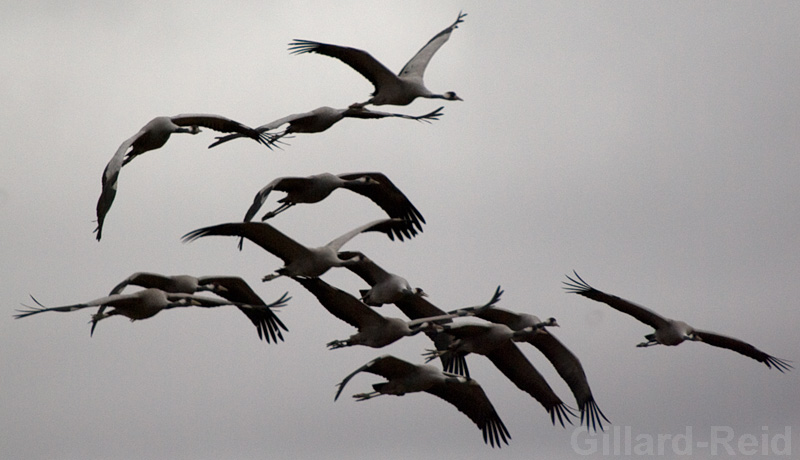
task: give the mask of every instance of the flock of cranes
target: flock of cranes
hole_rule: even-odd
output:
[[[586,430],[603,431],[603,421],[610,423],[596,402],[580,360],[547,329],[560,326],[554,317],[542,320],[534,315],[496,307],[503,293],[499,286],[487,303],[446,312],[430,302],[422,288],[412,287],[404,277],[388,272],[360,251],[342,251],[343,246],[363,232],[382,232],[392,241],[405,241],[421,234],[425,220],[422,214],[390,179],[379,171],[336,174],[324,173],[307,177],[279,177],[258,191],[242,222],[221,223],[191,231],[181,238],[187,243],[207,236],[238,236],[240,251],[246,238],[285,263],[261,280],[265,282],[282,276],[292,278],[315,297],[328,312],[358,330],[348,338],[329,341],[329,349],[362,346],[381,349],[405,337],[425,333],[434,346],[423,353],[425,364],[414,364],[389,355],[380,356],[352,372],[340,382],[334,399],[338,399],[347,384],[360,372],[369,372],[387,380],[372,385],[372,391],[353,395],[359,402],[386,394],[399,396],[413,392],[426,392],[443,399],[465,414],[482,432],[484,441],[495,448],[509,443],[511,436],[486,392],[470,374],[465,357],[470,354],[483,355],[516,386],[542,405],[554,425],[572,424],[575,410],[560,398],[516,344],[527,342],[544,355],[571,391]],[[101,239],[106,218],[114,201],[121,169],[140,154],[163,147],[173,133],[199,134],[201,126],[222,133],[209,148],[245,136],[272,150],[290,133],[321,133],[344,118],[376,119],[394,117],[426,122],[437,120],[443,108],[418,116],[368,110],[367,105],[408,105],[418,97],[462,101],[453,91],[437,94],[427,89],[422,78],[428,62],[467,15],[460,12],[455,22],[433,37],[396,75],[363,50],[297,39],[288,48],[294,54],[315,53],[338,59],[368,79],[376,88],[370,99],[343,109],[325,107],[284,117],[254,129],[220,115],[190,114],[154,118],[132,137],[122,143],[103,171],[101,195],[97,203],[96,239]],[[32,298],[36,305],[18,310],[17,319],[48,311],[66,312],[98,306],[91,318],[91,335],[100,320],[119,314],[135,321],[149,318],[166,309],[194,306],[208,308],[234,306],[244,313],[267,343],[283,341],[288,329],[275,313],[291,299],[287,293],[267,304],[244,279],[236,276],[173,276],[138,271],[113,287],[107,296],[77,304],[48,308]],[[388,217],[361,225],[319,247],[307,247],[264,222],[296,205],[319,203],[340,187],[371,199]],[[771,356],[740,340],[692,328],[688,324],[663,317],[653,311],[594,289],[576,273],[565,282],[565,289],[623,312],[655,329],[640,346],[677,345],[688,339],[730,349],[784,372],[793,368],[788,361]],[[328,284],[320,277],[334,267],[346,267],[370,286],[354,295]],[[274,191],[285,192],[277,208],[266,213],[259,222],[253,220]],[[375,307],[393,303],[408,319],[385,317]],[[129,285],[142,288],[131,293],[122,293]],[[441,368],[428,363],[440,359]]]

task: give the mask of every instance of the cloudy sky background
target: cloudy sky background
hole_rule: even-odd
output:
[[[733,448],[742,436],[755,436],[759,454],[765,439],[791,430],[794,450],[800,449],[800,404],[797,371],[785,375],[735,353],[699,344],[636,349],[648,327],[606,306],[562,291],[563,276],[575,268],[590,284],[699,327],[738,337],[773,355],[798,362],[800,214],[800,85],[800,6],[792,2],[643,2],[491,4],[476,1],[342,2],[323,7],[316,2],[77,2],[11,1],[0,7],[0,134],[4,143],[0,178],[0,301],[0,450],[6,458],[310,458],[573,458],[589,447],[584,433],[553,427],[541,406],[506,380],[483,356],[469,358],[472,375],[482,384],[514,438],[500,451],[485,447],[476,426],[446,403],[423,393],[356,403],[347,396],[334,403],[335,384],[351,371],[384,352],[418,363],[429,341],[420,335],[379,350],[356,348],[328,351],[324,343],[354,333],[292,280],[258,281],[282,262],[251,244],[237,252],[235,238],[215,237],[182,245],[180,236],[199,227],[241,219],[257,190],[277,176],[381,170],[407,194],[428,221],[423,234],[408,243],[391,242],[380,235],[362,235],[347,244],[429,292],[431,302],[445,309],[486,302],[498,284],[505,289],[501,307],[558,318],[557,336],[581,359],[598,403],[620,433],[653,437],[691,433],[694,444],[731,432]],[[217,113],[253,126],[325,105],[341,108],[367,98],[372,85],[344,64],[319,55],[290,56],[286,44],[295,37],[364,48],[395,71],[463,9],[469,15],[433,59],[424,78],[433,92],[456,91],[465,101],[447,103],[441,120],[429,125],[403,120],[344,120],[323,134],[297,135],[283,151],[270,151],[246,139],[208,150],[215,132],[178,136],[126,166],[100,244],[92,233],[102,170],[119,145],[153,117],[190,112]],[[89,338],[90,311],[44,314],[17,321],[11,316],[32,294],[49,306],[97,299],[134,271],[243,276],[268,303],[288,290],[294,299],[279,315],[291,330],[279,345],[261,343],[252,325],[235,309],[173,310],[133,324],[120,318],[105,320]],[[271,223],[304,244],[316,246],[383,214],[365,198],[339,191],[321,204],[298,206]],[[575,406],[567,387],[535,348],[522,349],[564,400]],[[322,278],[354,294],[364,283],[347,270],[333,270]],[[422,115],[442,101],[419,100],[408,106],[378,108]],[[381,378],[366,373],[352,380],[345,393],[363,392]],[[693,445],[693,455],[703,459],[714,452]],[[678,455],[667,441],[664,459]],[[393,306],[380,311],[400,317]]]

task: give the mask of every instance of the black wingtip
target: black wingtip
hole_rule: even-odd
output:
[[[612,423],[604,414],[592,397],[587,401],[586,401],[581,409],[581,425],[585,424],[588,432],[591,428],[596,434],[598,431],[597,427],[599,426],[599,431],[604,431],[602,420],[605,420],[608,424]]]
[[[500,418],[497,417],[486,422],[482,428],[483,439],[485,443],[491,446],[492,448],[497,447],[498,449],[502,448],[502,443],[509,444],[508,440],[511,439],[509,432]]]
[[[467,13],[464,13],[463,10],[460,10],[456,21],[453,26],[453,28],[458,28],[458,24],[463,23],[464,21],[464,19],[467,15]]]
[[[783,373],[790,371],[794,367],[790,364],[791,361],[783,359],[772,357],[774,356],[768,356],[764,362],[769,369],[773,367]]]
[[[567,274],[566,277],[570,282],[565,281],[561,282],[564,284],[563,288],[569,293],[575,293],[579,294],[593,289],[591,286],[580,277],[575,270],[573,270],[574,278]]]
[[[556,416],[562,428],[566,428],[565,421],[571,425],[573,425],[570,415],[576,418],[576,414],[570,409],[570,407],[563,403],[561,403],[553,407],[552,407],[550,411],[551,421],[554,426],[556,425]]]

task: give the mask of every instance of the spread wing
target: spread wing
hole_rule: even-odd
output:
[[[236,121],[219,115],[209,114],[180,114],[169,118],[176,124],[180,126],[202,126],[219,132],[228,133],[234,133],[251,138],[268,147],[271,147],[268,138],[262,136],[262,133],[255,129]]]
[[[299,278],[292,278],[302,285],[317,298],[321,305],[336,317],[359,329],[360,329],[371,323],[377,323],[385,321],[383,317],[358,299],[346,292],[332,286],[319,278]]]
[[[468,14],[460,12],[456,21],[451,25],[437,34],[413,56],[398,74],[402,77],[413,77],[423,79],[424,72],[431,58],[439,49],[442,45],[448,41],[453,30],[457,28],[459,23],[463,22],[463,18]]]
[[[549,385],[513,342],[509,340],[507,343],[487,355],[494,365],[519,388],[529,394],[543,405],[550,415],[554,425],[556,416],[563,427],[565,421],[572,423],[568,414],[574,415],[555,393]]]
[[[287,264],[299,257],[307,256],[310,252],[307,248],[282,233],[267,223],[255,222],[239,222],[222,224],[198,229],[188,233],[182,237],[183,242],[190,242],[202,237],[214,235],[237,236],[249,239],[267,251],[283,260]]]
[[[361,173],[351,173],[338,175],[345,180],[355,180],[365,176],[373,180],[368,183],[362,183],[354,184],[348,187],[352,191],[368,198],[386,212],[390,217],[403,219],[407,222],[406,226],[401,227],[406,235],[416,235],[417,231],[422,231],[422,223],[425,223],[425,219],[417,209],[395,184],[384,174],[377,172],[365,172]],[[396,236],[402,239],[402,233]]]
[[[365,51],[359,49],[311,41],[296,39],[289,44],[289,49],[292,54],[314,53],[323,55],[337,59],[351,67],[372,83],[376,92],[379,87],[394,84],[399,79],[393,73],[380,62]]]
[[[645,307],[638,305],[616,296],[607,294],[592,287],[586,283],[575,271],[574,273],[577,279],[567,276],[570,282],[564,282],[566,290],[571,293],[575,293],[599,302],[604,303],[621,312],[625,313],[654,328],[658,329],[668,323],[667,319],[650,310]]]
[[[603,431],[602,419],[610,423],[595,402],[584,371],[579,359],[554,336],[544,329],[540,329],[528,342],[538,349],[552,364],[558,373],[567,384],[575,397],[581,412],[581,423],[586,423],[587,430],[591,427],[596,432],[598,424]]]
[[[288,329],[272,309],[285,306],[290,298],[287,293],[271,304],[267,304],[255,292],[249,284],[242,278],[233,276],[209,276],[199,278],[199,284],[213,284],[215,287],[213,292],[229,301],[237,303],[237,307],[256,327],[260,338],[271,344],[270,339],[276,343],[279,339],[284,341],[280,328],[288,332]]]
[[[770,355],[741,340],[729,337],[706,331],[696,330],[695,328],[694,335],[702,340],[701,341],[713,346],[731,350],[756,360],[765,364],[768,368],[772,368],[773,366],[781,372],[787,371],[794,367],[786,360],[780,359]]]
[[[432,387],[426,391],[448,402],[470,418],[482,431],[484,442],[494,447],[502,448],[501,441],[507,445],[511,436],[481,386],[474,380],[462,377],[448,379],[441,384]]]
[[[119,174],[123,165],[125,156],[128,150],[139,137],[143,135],[146,131],[142,129],[133,136],[122,143],[105,167],[101,180],[102,186],[101,194],[96,205],[97,225],[95,231],[97,240],[100,241],[102,234],[102,229],[105,217],[109,211],[113,203],[117,191],[118,179]]]

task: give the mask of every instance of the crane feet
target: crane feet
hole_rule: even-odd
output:
[[[362,401],[370,399],[373,397],[380,395],[382,393],[376,392],[372,392],[368,393],[362,393],[354,394],[353,397],[354,398],[358,401]]]
[[[421,355],[426,358],[425,361],[427,363],[439,357],[446,355],[448,352],[448,350],[432,350],[428,349]]]
[[[111,315],[109,315],[105,313],[96,313],[91,316],[91,320],[90,323],[97,323],[97,322],[110,316]]]
[[[99,321],[108,317],[112,315],[110,315],[105,313],[97,313],[92,315],[90,323],[91,324],[90,337],[92,336],[97,324]]]
[[[351,346],[350,342],[347,340],[334,340],[325,345],[331,350],[335,349]]]

